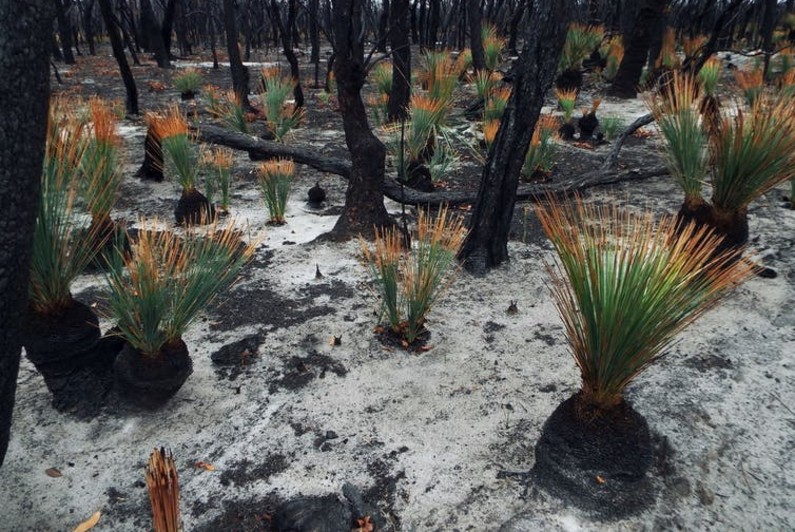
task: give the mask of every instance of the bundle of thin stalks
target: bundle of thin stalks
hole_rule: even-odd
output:
[[[304,115],[304,108],[298,108],[293,104],[287,104],[287,99],[292,93],[296,82],[287,76],[281,76],[279,69],[263,69],[262,74],[262,83],[261,87],[263,107],[269,130],[273,133],[277,140],[281,142],[287,134],[301,123]]]
[[[748,71],[740,70],[736,70],[734,74],[736,82],[743,94],[749,107],[753,105],[762,93],[764,86],[764,81],[763,72],[760,68]]]
[[[556,151],[556,142],[559,138],[558,133],[559,123],[556,116],[549,114],[545,114],[540,116],[533,133],[525,159],[522,172],[526,177],[531,177],[538,172],[549,174],[554,163],[554,158]]]
[[[664,33],[660,52],[655,62],[655,68],[676,69],[679,65],[679,60],[676,51],[676,37],[674,29],[670,27],[667,27]]]
[[[623,130],[625,126],[625,122],[620,116],[614,115],[605,115],[600,120],[600,128],[604,136],[605,140],[610,141],[616,138],[619,132]]]
[[[664,91],[659,94],[645,96],[645,101],[666,143],[666,161],[672,175],[685,193],[685,203],[693,208],[703,203],[701,192],[703,183],[709,170],[710,155],[708,148],[708,136],[703,126],[699,110],[698,87],[694,77],[674,71],[670,77]]]
[[[577,89],[568,89],[564,90],[555,88],[555,93],[559,106],[563,112],[563,116],[564,122],[570,122],[574,109],[575,109],[578,92]]]
[[[511,87],[502,87],[502,88],[492,90],[488,95],[485,102],[484,116],[484,120],[488,121],[493,120],[500,119],[504,113],[511,95]]]
[[[381,124],[388,122],[388,110],[389,94],[378,94],[376,95],[372,95],[367,98],[367,106],[373,110],[375,122]]]
[[[472,65],[472,56],[471,49],[466,48],[458,54],[455,63],[455,69],[458,73],[460,78],[464,77],[469,69]]]
[[[779,79],[779,84],[781,95],[789,98],[795,97],[795,69],[789,71]]]
[[[435,138],[438,131],[444,124],[445,120],[446,110],[444,102],[419,94],[414,94],[411,99],[410,119],[407,127],[404,141],[406,158],[410,161],[420,161],[426,159],[435,144]]]
[[[662,356],[677,334],[714,305],[734,287],[752,275],[753,266],[737,258],[737,251],[716,254],[722,239],[703,227],[699,229],[692,224],[681,228],[674,217],[665,217],[656,223],[651,212],[635,213],[619,209],[616,205],[597,207],[585,205],[578,196],[573,203],[563,204],[548,196],[548,206],[536,206],[537,216],[559,257],[558,266],[547,265],[553,282],[552,292],[566,331],[566,337],[582,378],[582,388],[578,397],[581,411],[595,417],[604,414],[621,403],[626,386]]]
[[[163,149],[168,155],[177,175],[178,182],[185,192],[190,192],[194,190],[196,185],[196,167],[191,145],[188,123],[186,119],[182,114],[179,107],[175,105],[164,115],[155,119],[153,125],[155,135],[161,139]]]
[[[780,77],[783,77],[789,74],[792,70],[794,61],[792,52],[789,50],[782,50],[778,55],[778,71]]]
[[[179,502],[180,489],[177,471],[172,452],[161,447],[160,450],[154,449],[151,454],[145,472],[146,485],[152,510],[154,532],[178,532],[182,529],[180,517]]]
[[[29,287],[29,303],[34,311],[41,315],[56,315],[70,307],[72,303],[70,287],[75,278],[84,270],[104,243],[99,226],[93,225],[87,229],[81,226],[82,213],[77,209],[76,200],[80,186],[104,186],[105,169],[101,163],[90,169],[81,167],[88,147],[84,123],[73,111],[75,104],[61,99],[52,99],[47,130],[45,152],[41,177],[41,192],[33,238]]]
[[[207,109],[211,116],[215,118],[221,118],[225,116],[226,112],[226,108],[224,102],[224,98],[218,87],[208,84],[203,87],[203,93],[206,100]]]
[[[203,148],[200,154],[200,163],[212,171],[207,173],[205,181],[205,195],[209,202],[213,203],[215,191],[219,190],[221,194],[220,208],[227,213],[230,203],[231,170],[233,165],[233,152],[230,148],[220,147],[217,146],[212,148]]]
[[[711,57],[703,66],[698,75],[699,81],[703,90],[706,95],[711,96],[715,95],[718,82],[720,78],[721,70],[721,61],[716,57]]]
[[[481,26],[482,40],[484,51],[486,67],[489,71],[495,71],[499,66],[500,60],[500,56],[506,44],[506,39],[500,37],[498,33],[497,28],[494,24],[486,23]]]
[[[590,26],[574,23],[569,26],[567,33],[565,42],[560,61],[560,71],[574,70],[578,70],[581,66],[583,60],[592,52],[599,47],[604,35],[604,29],[600,26]]]
[[[732,219],[735,214],[744,212],[753,200],[795,175],[795,103],[792,99],[778,95],[775,99],[759,97],[749,111],[738,110],[736,117],[724,117],[718,134],[712,143],[714,163],[712,185],[712,204],[715,210],[715,216],[719,223]]]
[[[493,119],[488,121],[484,122],[483,127],[483,131],[484,141],[486,144],[488,150],[490,149],[493,143],[496,138],[500,125],[500,119]]]
[[[92,98],[89,102],[89,108],[91,123],[87,145],[81,161],[80,170],[81,181],[80,192],[85,201],[92,216],[92,222],[96,224],[107,224],[111,222],[110,214],[116,200],[121,180],[121,174],[118,170],[120,162],[119,155],[121,140],[117,133],[117,122],[110,105],[104,100],[97,98]]]
[[[497,76],[494,72],[481,70],[474,73],[474,83],[478,100],[482,100],[485,102],[493,90],[498,80]]]
[[[249,134],[250,130],[242,100],[238,94],[232,90],[224,92],[224,98],[221,107],[221,115],[224,122],[230,127],[235,130],[245,134]]]
[[[197,92],[201,86],[202,80],[201,73],[196,69],[192,68],[188,68],[174,78],[174,85],[177,90],[184,94]]]
[[[295,169],[294,163],[290,160],[284,159],[277,159],[262,163],[258,168],[260,186],[262,194],[270,215],[269,223],[276,225],[282,225],[286,223],[285,216],[286,207],[289,197]]]
[[[386,317],[391,330],[405,341],[404,345],[409,346],[424,332],[427,315],[455,278],[447,273],[454,261],[456,253],[466,235],[463,219],[453,214],[444,206],[432,220],[429,213],[420,209],[416,236],[412,240],[415,246],[410,250],[403,250],[404,237],[397,228],[376,231],[375,250],[371,250],[369,245],[361,238],[360,242],[365,259],[368,263],[376,286],[382,298],[382,316]]]
[[[172,344],[180,340],[184,332],[206,306],[222,291],[232,285],[241,269],[253,255],[255,243],[243,244],[232,219],[223,229],[216,220],[201,220],[201,225],[208,226],[201,233],[190,225],[181,237],[170,231],[160,229],[161,225],[157,220],[139,220],[136,240],[127,237],[133,243],[130,254],[115,254],[106,277],[110,292],[108,309],[109,317],[117,326],[119,335],[145,357],[158,358],[165,344]]]
[[[702,35],[698,35],[691,38],[687,37],[682,40],[682,48],[686,58],[691,58],[695,57],[696,53],[700,51],[703,46],[707,43],[709,37]]]
[[[393,77],[392,76],[393,72],[392,63],[385,61],[377,64],[372,70],[372,78],[377,90],[380,95],[387,95],[391,94]]]
[[[615,76],[617,72],[624,55],[624,48],[621,36],[613,36],[608,42],[604,57],[606,54],[607,62],[603,74],[608,80],[612,80]]]
[[[428,52],[423,55],[421,61],[422,67],[420,73],[420,81],[426,88],[429,98],[443,102],[447,108],[452,104],[454,92],[458,85],[460,74],[450,56],[449,52],[444,51],[442,52]]]

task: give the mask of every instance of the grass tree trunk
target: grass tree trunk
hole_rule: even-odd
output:
[[[547,92],[555,76],[568,25],[574,14],[574,0],[538,0],[529,11],[529,19],[534,21],[525,36],[525,42],[514,70],[512,93],[502,119],[500,127],[484,168],[479,190],[469,227],[470,231],[458,257],[468,270],[480,275],[508,259],[507,243],[516,199],[519,177],[527,150]]]
[[[8,446],[21,349],[19,331],[26,303],[33,233],[36,217],[48,114],[50,40],[44,37],[51,31],[54,14],[51,0],[30,0],[25,2],[7,1],[0,2],[0,86],[0,294],[0,404],[0,465],[2,465]]]
[[[362,0],[335,0],[333,7],[333,30],[335,49],[334,72],[337,80],[339,105],[343,120],[346,142],[351,155],[352,165],[343,212],[332,231],[331,236],[337,239],[345,239],[361,234],[372,237],[374,226],[382,227],[392,224],[384,205],[383,196],[386,148],[373,133],[368,122],[366,111],[361,95],[361,90],[365,82],[367,73],[364,61],[364,33],[362,29]]]
[[[408,109],[411,96],[410,74],[411,70],[411,53],[409,39],[409,0],[392,0],[390,12],[390,27],[389,36],[392,55],[392,87],[388,102],[388,120],[393,121],[405,120],[408,116]]]
[[[224,21],[228,51],[234,91],[245,109],[250,109],[250,104],[248,99],[249,87],[249,72],[247,67],[243,65],[238,44],[238,34],[235,10],[235,4],[234,0],[223,0]]]
[[[646,61],[653,36],[654,29],[657,25],[657,21],[661,18],[670,0],[643,0],[632,30],[625,35],[625,53],[609,91],[610,95],[622,98],[634,98],[637,94],[637,87]]]
[[[99,5],[112,47],[113,54],[118,64],[126,92],[126,109],[128,114],[135,115],[139,114],[137,89],[133,75],[126,58],[123,43],[116,24],[111,5],[109,0],[99,0]]]

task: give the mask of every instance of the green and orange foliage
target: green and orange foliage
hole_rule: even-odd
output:
[[[197,170],[196,160],[193,152],[187,119],[181,112],[179,107],[175,105],[164,115],[153,119],[153,129],[156,136],[161,139],[163,150],[167,155],[176,173],[178,182],[185,192],[190,192],[196,188]]]
[[[232,90],[228,90],[223,93],[223,99],[221,102],[219,110],[223,121],[231,128],[241,133],[250,134],[250,130],[249,121],[242,101],[239,94]]]
[[[423,333],[428,314],[455,278],[448,272],[454,263],[456,254],[466,235],[463,219],[444,207],[433,217],[426,211],[420,209],[416,233],[412,239],[413,246],[410,250],[404,249],[405,239],[397,226],[382,230],[376,229],[375,246],[373,250],[362,238],[360,242],[364,257],[369,266],[374,283],[382,301],[381,319],[386,319],[392,332],[401,336],[407,346],[413,342]]]
[[[698,79],[705,94],[711,96],[715,96],[718,82],[720,78],[721,70],[721,62],[719,58],[712,56],[702,67],[698,74]]]
[[[290,194],[295,170],[294,164],[291,160],[283,159],[276,159],[262,163],[258,169],[260,189],[270,216],[269,223],[276,225],[282,225],[286,223],[285,214],[287,202]]]
[[[442,101],[419,94],[413,94],[411,100],[410,118],[406,128],[404,141],[405,155],[409,162],[420,161],[428,150],[428,146],[434,146],[436,135],[445,122],[447,109]]]
[[[200,155],[200,163],[208,170],[205,176],[205,195],[210,203],[213,203],[216,190],[221,192],[221,196],[220,207],[224,212],[228,212],[230,204],[231,171],[233,164],[233,152],[230,148],[216,146],[211,148],[203,145]]]
[[[656,223],[651,212],[634,213],[614,205],[598,207],[585,205],[578,196],[573,203],[561,203],[549,196],[547,205],[537,205],[536,213],[558,256],[557,265],[547,265],[552,281],[552,292],[566,332],[566,338],[581,375],[582,387],[578,398],[584,411],[595,417],[603,414],[622,403],[625,388],[641,373],[659,359],[681,331],[752,274],[753,266],[737,258],[737,251],[718,253],[722,238],[692,224],[680,228],[676,219],[667,216]]]
[[[682,49],[686,58],[693,58],[708,41],[708,37],[703,35],[698,35],[692,38],[686,37],[682,39]]]
[[[533,133],[524,162],[522,172],[525,177],[529,178],[538,172],[548,175],[552,170],[554,159],[556,152],[556,142],[558,139],[558,130],[560,126],[557,116],[549,114],[545,114],[540,116]]]
[[[152,512],[153,528],[155,532],[179,532],[182,528],[179,509],[180,489],[178,475],[174,458],[172,453],[161,447],[160,450],[154,449],[151,454],[145,470],[145,479]]]
[[[182,93],[196,93],[202,85],[202,77],[200,72],[194,68],[188,68],[174,78],[174,84],[176,89]]]
[[[604,136],[605,140],[610,141],[614,139],[618,136],[619,131],[622,131],[625,127],[625,122],[620,116],[614,115],[605,115],[600,120],[600,129]]]
[[[215,118],[221,118],[225,116],[226,110],[224,99],[225,97],[219,88],[210,84],[208,84],[203,87],[202,92],[203,92],[209,114]]]
[[[472,56],[471,49],[465,48],[460,52],[456,58],[455,65],[455,69],[459,74],[459,78],[465,77],[469,69],[472,65]]]
[[[219,227],[217,220],[205,225],[206,229],[187,228],[181,237],[170,231],[162,229],[157,221],[140,220],[136,238],[127,237],[132,244],[131,254],[117,253],[112,259],[106,278],[110,290],[108,316],[118,327],[118,334],[145,357],[158,357],[163,346],[179,341],[186,330],[202,311],[218,294],[232,285],[240,271],[253,255],[255,244],[241,243],[240,232],[231,220],[225,227]]]
[[[713,155],[712,202],[717,220],[731,219],[736,213],[744,213],[751,202],[774,187],[795,176],[795,101],[785,96],[779,95],[774,98],[758,97],[749,111],[738,110],[737,115],[724,117],[717,135],[711,144]]]
[[[484,70],[476,72],[473,77],[478,100],[486,101],[491,94],[499,80],[497,75],[493,71]]]
[[[121,140],[117,132],[117,120],[110,103],[95,96],[88,101],[90,124],[87,128],[87,143],[80,165],[80,192],[87,205],[94,223],[106,223],[110,221],[110,213],[116,201],[122,176],[120,170],[120,154]]]
[[[563,113],[564,122],[570,122],[574,109],[575,110],[578,93],[578,89],[569,89],[563,90],[555,88],[555,93],[558,104]]]
[[[287,103],[288,97],[292,95],[296,83],[288,76],[282,76],[278,68],[263,69],[262,74],[261,95],[264,112],[269,129],[280,143],[288,133],[300,124],[304,116],[304,109],[296,107],[294,103]]]
[[[789,71],[779,79],[779,85],[782,96],[795,97],[795,69],[792,69]]]
[[[481,25],[481,30],[486,66],[487,70],[494,71],[499,67],[500,61],[500,56],[506,44],[507,40],[499,36],[496,25],[489,23]]]
[[[484,122],[483,126],[483,130],[484,142],[486,143],[487,151],[491,148],[492,145],[495,140],[501,123],[499,119],[494,119]]]
[[[427,92],[428,98],[442,102],[447,108],[452,105],[455,90],[458,86],[461,73],[452,59],[448,51],[427,51],[420,57],[420,67],[417,78],[421,85]]]
[[[391,93],[393,80],[392,73],[393,68],[391,62],[387,61],[381,61],[371,71],[372,80],[379,94],[388,96]]]
[[[752,70],[736,70],[734,74],[736,82],[749,106],[753,106],[755,102],[763,92],[764,86],[763,70],[756,68]]]
[[[660,52],[655,62],[655,68],[677,69],[681,63],[676,53],[676,36],[673,28],[668,27],[664,33],[663,36]]]
[[[670,77],[666,89],[659,94],[646,95],[645,101],[665,141],[665,149],[666,161],[671,174],[685,193],[685,203],[694,208],[703,202],[701,190],[709,169],[708,135],[702,124],[700,109],[698,85],[694,77],[674,71]]]
[[[37,313],[43,315],[56,315],[73,304],[70,289],[72,283],[91,261],[104,243],[98,226],[83,227],[84,212],[78,209],[77,200],[80,187],[102,187],[105,174],[104,161],[91,166],[83,164],[89,144],[86,122],[74,112],[80,107],[78,102],[55,98],[50,103],[45,150],[41,178],[40,198],[34,231],[28,292],[30,306]]]
[[[607,42],[604,50],[601,56],[606,57],[607,62],[603,74],[607,80],[611,80],[615,77],[621,62],[624,56],[624,48],[621,36],[613,36]]]
[[[574,23],[569,26],[567,33],[565,42],[560,61],[560,71],[580,69],[583,60],[599,47],[604,37],[604,28],[601,26],[590,26],[577,23]]]
[[[510,86],[506,86],[498,89],[493,89],[485,100],[484,119],[485,121],[489,121],[501,118],[506,108],[511,95],[512,90]]]
[[[379,124],[385,124],[388,120],[388,110],[389,94],[378,94],[374,95],[368,96],[366,102],[368,107],[373,110],[374,117],[374,121]]]
[[[787,75],[792,71],[794,62],[793,55],[790,50],[782,50],[778,55],[777,60],[779,77],[783,77]]]

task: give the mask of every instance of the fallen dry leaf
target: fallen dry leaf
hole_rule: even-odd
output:
[[[597,484],[602,485],[606,483],[606,481],[602,476],[598,475],[595,477]]]
[[[73,532],[86,532],[91,529],[98,524],[101,516],[101,512],[97,510],[91,517],[86,520],[82,522],[75,528]]]
[[[45,470],[45,472],[49,477],[56,478],[61,477],[63,476],[59,469],[52,467]]]
[[[587,142],[574,142],[573,145],[579,148],[583,149],[594,150],[594,146],[591,144]]]
[[[215,471],[215,468],[212,464],[201,461],[199,461],[195,463],[195,467],[200,469],[204,469],[208,471]]]
[[[428,345],[421,345],[423,346],[419,346],[417,349],[418,352],[426,352],[430,351],[433,347],[434,346]]]
[[[357,528],[352,532],[374,532],[374,526],[369,515],[362,518],[357,519]]]

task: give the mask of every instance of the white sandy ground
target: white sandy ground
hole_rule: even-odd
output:
[[[272,251],[269,261],[251,268],[233,291],[246,291],[264,284],[281,298],[332,307],[329,313],[283,328],[247,324],[222,333],[211,328],[213,316],[225,313],[222,307],[196,322],[184,336],[194,360],[194,374],[164,409],[123,415],[108,411],[88,423],[54,411],[44,382],[26,359],[21,367],[11,444],[0,477],[1,531],[67,531],[99,509],[103,513],[97,531],[146,530],[150,525],[145,489],[139,486],[150,449],[163,445],[173,449],[179,467],[185,530],[206,526],[228,502],[259,497],[339,493],[344,480],[366,489],[373,485],[372,469],[379,469],[397,482],[392,504],[402,530],[568,530],[792,530],[795,526],[795,282],[795,212],[779,208],[778,189],[750,209],[751,235],[760,237],[751,250],[779,272],[778,279],[752,279],[683,333],[667,356],[629,386],[628,398],[672,449],[665,463],[650,473],[658,492],[656,503],[638,515],[611,522],[600,521],[531,486],[498,477],[498,471],[528,471],[534,464],[533,448],[544,422],[557,405],[577,389],[579,375],[564,342],[562,325],[551,300],[543,263],[554,258],[544,240],[510,243],[511,262],[480,279],[463,273],[431,315],[431,351],[418,355],[386,350],[373,336],[375,300],[356,244],[317,244],[308,242],[334,225],[334,216],[319,216],[301,203],[307,189],[322,177],[332,204],[341,205],[345,183],[302,167],[285,226],[267,229],[259,258]],[[681,195],[668,177],[593,191],[593,200],[619,199],[629,205],[673,213]],[[127,206],[114,216],[134,222],[140,214],[158,214],[165,223],[178,193],[174,183],[140,184],[130,177],[123,190]],[[311,348],[328,355],[349,370],[343,378],[330,371],[300,389],[269,389],[292,356],[305,356]],[[225,344],[257,332],[264,336],[258,357],[234,382],[218,377],[209,355]],[[240,157],[231,215],[257,232],[267,218],[251,179],[242,175],[254,166]],[[222,486],[221,476],[247,460],[255,467],[280,459],[286,464],[270,477]],[[350,292],[307,299],[305,289],[339,283]],[[101,275],[78,278],[74,294],[102,286]],[[318,449],[314,438],[331,430],[339,435],[325,452]],[[245,303],[253,308],[283,303],[252,298]],[[143,129],[126,131],[136,146],[142,141]],[[519,315],[505,314],[511,299],[517,301]],[[215,472],[193,467],[198,460],[213,464]],[[56,466],[64,475],[53,479],[44,472]],[[342,335],[342,346],[328,345],[331,335]],[[326,277],[314,280],[316,263]]]

